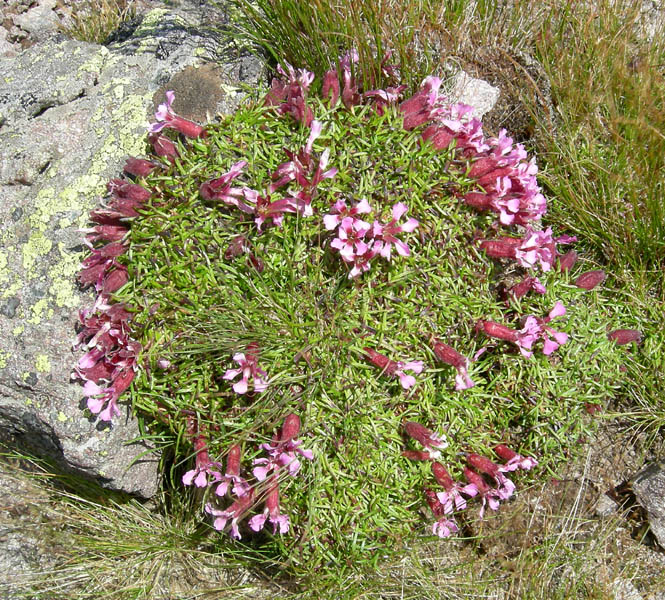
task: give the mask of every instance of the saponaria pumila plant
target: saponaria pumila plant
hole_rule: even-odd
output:
[[[566,308],[558,293],[579,304],[578,292],[595,289],[605,278],[603,271],[586,271],[567,284],[578,255],[559,249],[577,240],[540,226],[547,203],[537,183],[535,161],[503,131],[489,138],[469,106],[447,102],[438,77],[427,77],[415,94],[405,98],[397,69],[384,60],[384,73],[395,85],[363,91],[353,75],[358,56],[351,50],[323,77],[320,98],[314,92],[314,75],[305,69],[281,68],[264,99],[218,125],[201,126],[175,114],[170,91],[149,129],[150,157],[127,159],[123,178],[110,180],[105,205],[90,214],[93,225],[85,231],[90,254],[83,262],[78,281],[98,293],[93,307],[80,311],[81,327],[74,346],[85,350],[72,375],[82,381],[89,411],[107,423],[119,415],[118,400],[137,377],[141,380],[135,407],[183,435],[193,448],[194,465],[181,476],[181,484],[205,491],[204,510],[215,528],[239,539],[270,526],[274,535],[290,533],[294,516],[300,530],[306,521],[281,500],[304,493],[312,481],[296,483],[323,454],[340,455],[351,445],[347,435],[334,435],[330,419],[345,420],[336,407],[327,421],[320,402],[333,404],[333,396],[352,412],[350,389],[368,386],[398,425],[382,433],[408,462],[398,467],[410,482],[424,478],[424,498],[435,517],[429,531],[444,538],[460,530],[454,516],[475,501],[481,517],[515,494],[515,485],[506,474],[536,466],[536,459],[518,454],[504,443],[506,433],[492,434],[495,459],[479,454],[450,432],[438,434],[448,423],[433,418],[446,398],[471,398],[477,383],[490,390],[507,360],[536,362],[539,353],[548,368],[562,365],[557,351],[571,340]],[[477,286],[465,316],[409,297],[410,287],[424,295],[449,264],[451,271],[446,288],[465,278]],[[399,323],[389,323],[400,303],[416,306],[416,328],[400,340]],[[639,342],[639,331],[620,329],[608,333],[603,357],[614,356],[612,346]],[[326,352],[348,360],[349,381],[328,381],[333,363],[322,362]],[[207,321],[219,309],[228,326],[191,325],[197,315]],[[380,158],[366,155],[362,133],[386,150]],[[305,306],[291,331],[284,316],[292,304]],[[280,305],[280,285],[303,294]],[[192,331],[210,338],[210,344],[191,344]],[[408,163],[380,162],[404,151]],[[269,323],[252,323],[246,316],[259,314]],[[310,415],[301,441],[301,413]],[[192,373],[203,378],[190,385],[182,382]],[[303,274],[314,283],[292,282]],[[188,285],[203,291],[189,297]],[[291,356],[282,347],[293,339]],[[466,258],[448,256],[448,247]],[[452,366],[455,382],[446,383]],[[457,329],[452,318],[466,321]],[[173,267],[182,258],[187,268]]]

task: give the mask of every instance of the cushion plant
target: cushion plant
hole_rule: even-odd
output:
[[[129,388],[133,406],[151,432],[171,432],[179,485],[200,489],[201,515],[215,528],[293,565],[314,568],[343,559],[360,564],[416,534],[447,537],[459,531],[459,517],[469,524],[511,497],[530,474],[507,475],[519,469],[544,472],[559,463],[585,427],[585,406],[602,404],[621,383],[622,342],[638,341],[636,332],[606,334],[616,316],[592,290],[602,282],[603,272],[577,273],[572,237],[555,235],[541,224],[547,205],[536,179],[536,163],[504,132],[488,137],[468,106],[449,103],[440,91],[441,80],[429,76],[414,95],[407,96],[394,67],[382,62],[392,85],[372,90],[361,90],[353,75],[356,54],[348,52],[318,85],[308,70],[282,69],[265,97],[204,128],[175,114],[170,91],[151,128],[149,157],[128,159],[124,178],[110,181],[107,205],[91,214],[94,225],[86,234],[92,251],[80,274],[80,283],[94,285],[99,297],[92,308],[82,311],[78,344],[87,350],[74,371],[83,384],[89,410],[105,422],[119,414],[117,401]]]

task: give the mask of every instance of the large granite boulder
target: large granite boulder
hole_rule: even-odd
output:
[[[150,498],[157,486],[157,455],[143,444],[130,442],[139,436],[138,424],[128,411],[109,428],[102,425],[83,411],[81,387],[69,379],[77,357],[71,350],[78,310],[93,303],[92,293],[80,291],[74,279],[85,250],[81,228],[86,227],[89,210],[101,200],[107,179],[119,175],[126,156],[140,156],[144,150],[146,128],[157,100],[161,103],[165,89],[188,92],[192,107],[187,105],[187,93],[177,99],[176,110],[200,119],[233,109],[243,96],[242,83],[255,87],[261,72],[260,65],[202,27],[195,11],[176,12],[163,9],[149,12],[133,24],[130,31],[108,47],[55,38],[34,45],[13,58],[0,57],[0,142],[2,149],[0,172],[0,337],[0,439],[53,459],[63,468],[93,477],[107,487]],[[208,56],[225,57],[222,67],[205,60]]]

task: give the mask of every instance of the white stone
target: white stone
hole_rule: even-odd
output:
[[[449,97],[454,102],[460,102],[474,107],[473,116],[480,118],[494,107],[500,95],[500,90],[483,80],[472,77],[464,71],[460,71],[453,77],[453,83]]]

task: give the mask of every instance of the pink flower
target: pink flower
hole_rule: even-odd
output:
[[[515,488],[514,483],[505,476],[501,467],[487,458],[474,453],[469,453],[466,457],[470,466],[479,471],[493,478],[497,484],[496,495],[501,500],[507,500],[514,494]]]
[[[347,206],[344,200],[340,199],[335,202],[332,206],[329,214],[324,215],[323,220],[325,228],[330,231],[334,229],[340,224],[343,219],[348,217],[355,218],[357,215],[370,213],[372,209],[366,199],[362,199],[350,209]],[[367,229],[369,229],[369,225],[361,221],[365,225],[367,225]]]
[[[171,107],[175,99],[175,95],[173,91],[166,91],[166,103],[160,104],[155,115],[157,122],[150,125],[149,132],[154,134],[159,132],[165,128],[171,128],[188,137],[195,138],[205,136],[206,133],[203,127],[193,122],[183,118],[174,113]]]
[[[459,532],[459,528],[454,520],[443,517],[434,523],[432,529],[433,534],[443,539],[450,537],[455,533]]]
[[[394,361],[366,346],[363,350],[365,351],[367,360],[374,365],[382,369],[386,374],[398,377],[401,385],[404,389],[408,389],[412,387],[416,381],[414,377],[405,373],[405,371],[410,371],[417,374],[421,373],[425,364],[421,361]]]
[[[484,480],[482,476],[465,466],[463,473],[468,482],[477,489],[482,501],[482,505],[479,515],[481,519],[483,518],[486,505],[488,505],[490,509],[496,511],[499,507],[501,498],[498,491],[495,489],[490,487]]]
[[[408,207],[404,203],[398,202],[392,207],[392,220],[388,223],[382,226],[378,221],[374,221],[372,228],[372,235],[375,241],[374,242],[373,250],[389,261],[391,257],[391,249],[394,244],[397,253],[403,256],[410,256],[410,251],[406,243],[396,237],[399,234],[405,232],[409,233],[415,230],[419,224],[415,218],[409,218],[403,225],[397,225],[397,221],[408,211]]]
[[[200,194],[206,200],[216,200],[221,201],[228,205],[240,208],[239,204],[244,199],[243,192],[244,188],[232,187],[231,182],[240,175],[247,162],[243,160],[235,163],[228,172],[218,178],[209,180],[200,186]]]
[[[529,470],[537,466],[538,462],[533,457],[525,457],[518,454],[504,444],[499,444],[494,449],[495,453],[501,458],[506,461],[504,465],[499,467],[499,471],[508,472],[518,469]]]
[[[281,468],[285,466],[290,476],[296,476],[301,466],[296,454],[300,455],[309,460],[313,459],[313,451],[301,448],[302,441],[295,439],[300,429],[300,418],[291,412],[286,418],[277,439],[268,444],[261,444],[261,448],[269,453],[269,458],[261,458],[253,460],[255,465],[264,465],[253,468],[254,476],[260,481],[264,480],[272,470],[276,472]]]
[[[281,77],[272,79],[272,86],[263,103],[268,106],[276,106],[279,114],[288,114],[295,120],[308,127],[312,124],[313,114],[311,109],[306,102],[307,91],[314,78],[314,74],[303,69],[296,71],[288,62],[286,71],[279,65],[277,70]]]
[[[227,457],[227,467],[225,475],[219,475],[218,481],[220,482],[215,491],[217,496],[224,496],[228,493],[229,486],[232,486],[232,493],[238,497],[242,497],[248,494],[250,489],[250,485],[245,479],[240,476],[240,468],[241,450],[238,445],[234,445],[229,450]]]
[[[404,426],[407,434],[413,439],[419,442],[429,453],[430,459],[437,459],[441,456],[440,449],[445,449],[449,445],[444,436],[440,436],[424,426],[416,422],[406,422]]]
[[[443,514],[449,514],[457,510],[464,510],[467,505],[466,499],[461,495],[463,494],[469,497],[475,497],[478,493],[478,489],[472,483],[464,486],[454,481],[445,468],[439,462],[433,462],[431,468],[433,473],[437,481],[445,490],[445,492],[440,492],[435,495],[443,508]]]
[[[278,533],[283,534],[288,532],[290,524],[288,516],[280,512],[278,477],[278,471],[276,471],[271,478],[271,486],[266,496],[265,507],[263,512],[252,517],[248,523],[251,529],[256,532],[260,531],[265,525],[267,519],[273,526],[273,533]]]
[[[438,359],[445,363],[455,367],[458,373],[456,376],[456,384],[455,389],[459,391],[473,387],[475,384],[468,375],[468,359],[462,355],[450,346],[439,340],[432,338],[433,350]]]
[[[565,315],[566,309],[560,301],[557,301],[547,317],[542,319],[542,332],[541,336],[544,340],[543,350],[543,354],[550,355],[568,340],[568,335],[563,332],[559,332],[546,325],[546,324],[556,317]]]
[[[247,392],[249,388],[249,379],[252,378],[253,391],[258,393],[262,392],[267,388],[268,382],[263,379],[268,374],[258,366],[257,358],[258,356],[258,344],[252,342],[247,348],[247,354],[241,353],[237,353],[233,356],[233,360],[239,364],[240,368],[236,369],[230,369],[225,372],[223,379],[228,380],[232,380],[242,373],[242,378],[233,385],[233,390],[239,394],[243,394]]]
[[[370,246],[364,241],[364,237],[370,229],[370,225],[363,221],[352,216],[342,218],[337,234],[338,236],[331,241],[330,246],[338,251],[345,262],[354,262],[355,256],[360,256],[365,254],[370,250]]]
[[[198,487],[206,487],[220,481],[222,466],[220,463],[211,461],[208,452],[206,439],[200,434],[194,435],[195,463],[195,468],[186,472],[182,478],[182,484],[189,487],[193,483]],[[190,418],[190,433],[194,426]]]
[[[231,520],[230,535],[235,539],[241,539],[238,524],[239,520],[243,518],[246,513],[251,507],[254,501],[254,490],[250,489],[248,494],[238,499],[230,506],[224,510],[220,510],[214,507],[211,503],[207,503],[205,507],[205,511],[214,517],[213,526],[216,530],[220,531],[224,530],[228,521]]]

